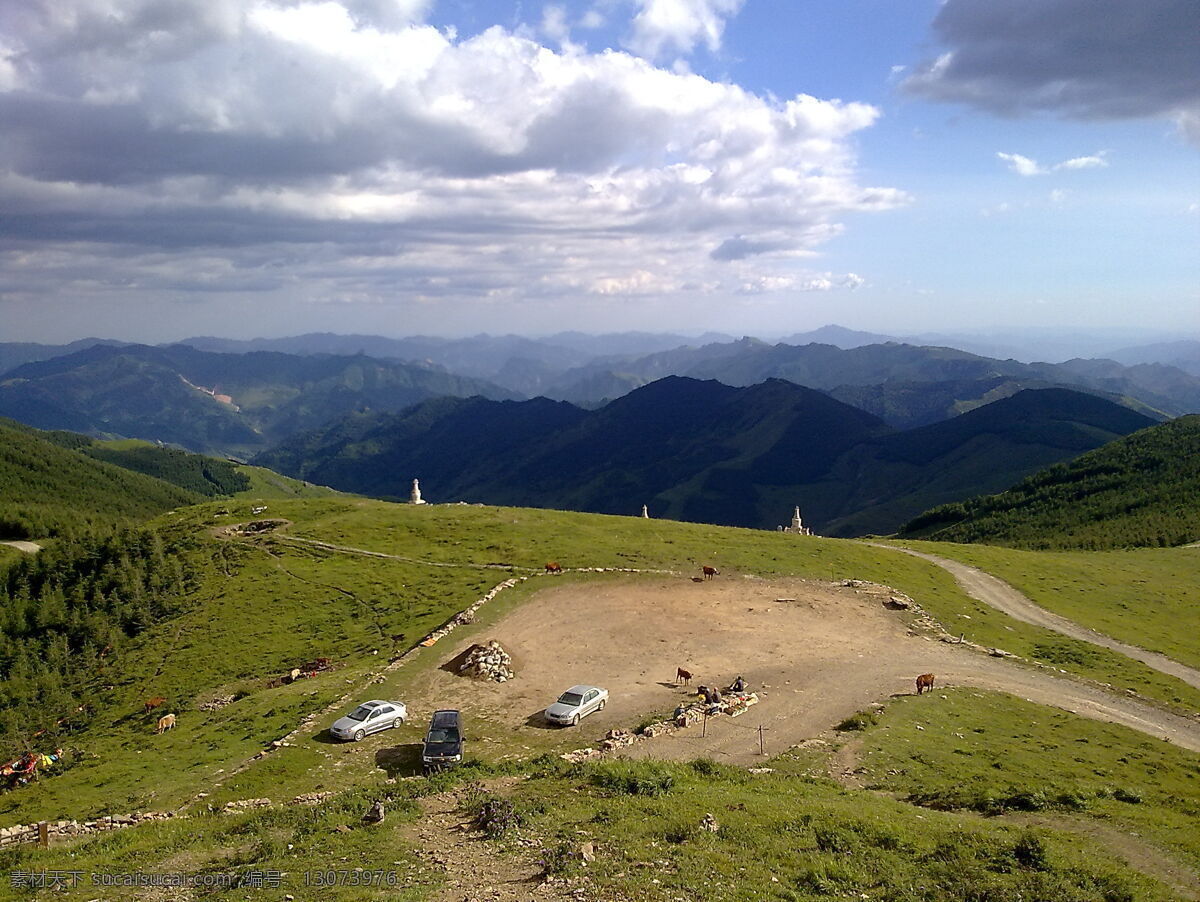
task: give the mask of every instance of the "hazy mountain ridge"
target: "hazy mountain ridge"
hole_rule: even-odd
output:
[[[0,378],[0,413],[42,428],[61,429],[101,436],[127,436],[178,444],[194,450],[252,453],[289,434],[322,425],[362,408],[395,410],[434,396],[477,394],[495,398],[512,397],[512,393],[495,385],[430,368],[362,356],[290,355],[278,352],[210,353],[179,344],[163,348],[145,346],[93,347],[62,357],[23,365]]]
[[[428,498],[556,508],[633,515],[646,503],[653,516],[766,529],[785,522],[794,504],[802,504],[807,522],[828,534],[887,532],[934,504],[1002,488],[1050,463],[1068,459],[1154,421],[1095,396],[1058,389],[1026,391],[948,421],[899,433],[877,418],[816,391],[779,379],[741,388],[683,377],[666,377],[592,412],[546,400],[496,403],[482,399],[431,401],[395,415],[351,418],[327,430],[298,436],[254,461],[292,476],[380,497],[406,497],[412,478],[420,478]]]
[[[1200,340],[1191,340],[1162,342],[1123,348],[1108,353],[1103,356],[1128,366],[1147,363],[1161,363],[1181,369],[1193,375],[1200,376]]]

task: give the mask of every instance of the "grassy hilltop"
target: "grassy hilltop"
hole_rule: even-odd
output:
[[[150,564],[143,566],[149,617],[75,685],[89,710],[40,740],[23,724],[0,718],[4,741],[63,744],[72,749],[64,771],[0,796],[0,824],[181,807],[182,816],[41,852],[30,847],[0,855],[8,868],[221,872],[272,868],[290,875],[281,888],[215,890],[211,898],[306,898],[302,874],[332,865],[396,870],[401,888],[343,887],[321,890],[321,899],[436,899],[454,888],[420,854],[431,805],[461,805],[455,824],[486,810],[512,810],[479,864],[547,874],[598,899],[795,900],[846,896],[901,900],[1049,898],[1122,901],[1181,898],[1172,868],[1200,868],[1200,811],[1185,800],[1196,797],[1200,757],[1120,728],[1094,724],[1048,709],[1034,717],[1011,697],[961,690],[917,708],[904,700],[858,720],[859,759],[884,795],[831,782],[829,757],[842,740],[783,753],[763,776],[715,764],[605,763],[575,767],[542,755],[580,746],[582,736],[563,730],[516,736],[482,709],[470,712],[474,763],[450,776],[411,778],[412,757],[380,757],[392,746],[411,754],[421,723],[347,749],[328,743],[319,733],[332,714],[258,762],[253,755],[342,697],[405,697],[423,671],[440,666],[446,650],[435,645],[374,685],[386,662],[509,576],[540,572],[543,563],[693,571],[709,562],[726,574],[875,580],[914,597],[931,614],[971,640],[1029,657],[1057,648],[1056,667],[1190,711],[1200,710],[1200,692],[1121,657],[1011,620],[965,596],[947,573],[923,560],[854,542],[636,518],[469,505],[396,505],[345,496],[261,499],[218,499],[162,516],[149,526],[183,566],[182,583],[160,585]],[[975,793],[921,795],[920,786],[935,786],[947,733],[979,737],[953,759]],[[311,790],[334,793],[325,804],[210,817],[207,806],[245,798],[287,799]],[[543,581],[534,579],[499,596],[463,634],[486,640],[490,625],[524,603]],[[1129,853],[1091,823],[1135,830],[1170,867],[1129,867]],[[261,505],[289,526],[255,540],[223,535]],[[271,679],[316,656],[334,657],[338,669],[288,685],[270,685]],[[165,696],[180,725],[160,738],[140,706],[151,695]],[[1081,740],[1088,750],[1048,773],[1033,748]],[[1148,599],[1141,616],[1195,631],[1197,615]],[[387,822],[364,829],[360,814],[378,797],[388,802]],[[73,577],[56,565],[68,625],[76,608]],[[1200,558],[1180,548],[1175,572],[1200,583]],[[584,866],[577,850],[589,838],[597,848],[597,861]],[[558,580],[630,580],[630,576],[568,574]],[[65,898],[121,898],[82,886]],[[721,822],[717,834],[697,828],[706,812]],[[877,747],[898,759],[876,770]],[[439,793],[456,785],[463,790],[458,803]],[[32,898],[2,886],[0,897]]]

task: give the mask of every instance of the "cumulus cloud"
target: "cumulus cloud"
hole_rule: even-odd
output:
[[[622,52],[590,53],[566,41],[558,51],[498,25],[466,38],[422,23],[430,4],[413,0],[259,0],[251,5],[237,0],[45,0],[0,6],[5,65],[0,71],[0,270],[9,274],[0,295],[189,292],[277,292],[301,300],[368,303],[396,297],[506,299],[738,292],[748,278],[798,278],[795,260],[836,235],[849,212],[887,210],[908,201],[902,191],[858,184],[851,138],[879,116],[872,106],[800,95],[787,99],[758,96],[738,86],[657,68],[650,60]],[[685,4],[713,15],[736,4]],[[551,11],[545,20],[548,32],[566,24]]]
[[[726,19],[735,15],[741,8],[743,0],[636,0],[638,11],[633,18],[627,46],[640,55],[653,59],[668,53],[688,54],[701,42],[711,51],[716,51],[720,47]]]
[[[1107,151],[1100,151],[1095,154],[1072,158],[1047,167],[1043,166],[1031,158],[1015,153],[997,152],[996,156],[1007,164],[1010,170],[1021,176],[1032,176],[1043,175],[1062,170],[1078,170],[1108,167]]]
[[[1036,161],[1022,155],[1002,152],[997,152],[997,157],[1007,163],[1012,171],[1023,176],[1029,176],[1043,174],[1048,171],[1039,166]]]
[[[1200,144],[1200,68],[1197,64],[1200,5],[1191,0],[957,0],[944,0],[932,24],[935,34],[948,50],[914,69],[903,85],[908,92],[935,100],[957,102],[1004,115],[1048,113],[1074,119],[1120,119],[1158,117],[1173,119],[1192,140]]]

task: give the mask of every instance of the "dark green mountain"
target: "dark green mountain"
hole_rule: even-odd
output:
[[[202,500],[202,496],[166,482],[89,457],[42,436],[22,424],[0,420],[0,540],[46,537],[90,524],[146,519],[170,509]]]
[[[1180,545],[1200,540],[1200,416],[1187,416],[1135,432],[1076,458],[1035,473],[1004,492],[934,508],[908,522],[901,531],[902,536],[971,543],[988,543],[1030,548],[1105,548]]]
[[[834,536],[891,533],[917,513],[936,504],[960,500],[982,492],[997,491],[1046,466],[1069,459],[1155,422],[1143,415],[1094,395],[1063,389],[1026,390],[975,409],[952,419],[889,435],[857,448],[840,459],[814,491],[826,491],[835,506],[829,511],[826,531]]]
[[[46,429],[62,429],[105,437],[134,437],[180,445],[194,450],[249,454],[298,431],[312,429],[361,409],[397,410],[431,397],[444,395],[510,397],[510,393],[495,386],[425,367],[359,356],[301,356],[270,352],[219,355],[176,344],[165,349],[145,346],[93,347],[73,354],[20,366],[0,379],[0,414]]]
[[[1094,396],[1062,390],[1027,391],[942,423],[899,433],[869,414],[817,392],[779,379],[743,388],[671,376],[639,389],[593,412],[549,400],[497,403],[480,399],[431,401],[395,415],[352,417],[328,429],[295,438],[255,461],[286,474],[354,492],[403,499],[417,476],[429,498],[634,514],[646,503],[653,516],[769,529],[788,520],[793,505],[802,504],[806,521],[828,535],[890,531],[929,505],[1004,486],[1050,463],[1067,459],[1153,422],[1138,414]]]

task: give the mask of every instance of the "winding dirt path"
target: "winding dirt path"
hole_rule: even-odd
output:
[[[1122,642],[1042,608],[1007,583],[980,569],[929,553],[873,542],[866,544],[911,555],[934,563],[951,573],[961,588],[974,598],[999,610],[1020,621],[1048,629],[1078,640],[1109,649],[1141,662],[1158,671],[1179,679],[1196,688],[1200,688],[1200,671],[1180,663],[1162,654]]]

